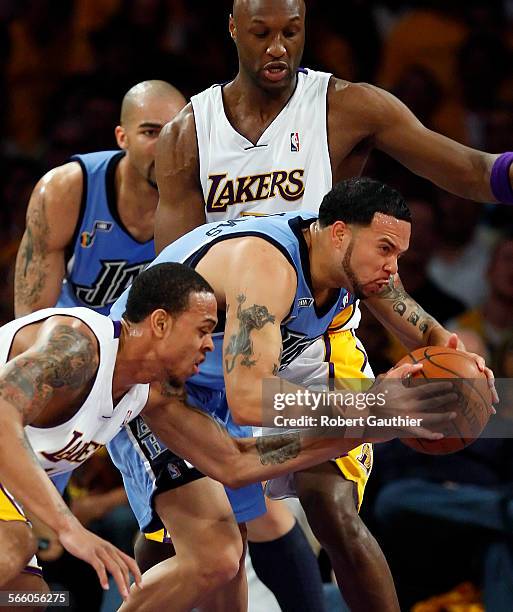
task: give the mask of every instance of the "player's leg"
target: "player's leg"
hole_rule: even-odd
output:
[[[23,571],[10,581],[2,585],[2,591],[7,592],[26,592],[49,593],[49,587],[43,578],[40,572]],[[29,606],[23,605],[23,612],[43,612],[47,607],[47,605],[37,606]],[[13,610],[13,606],[6,605],[8,606],[0,606],[0,612],[7,612]]]
[[[169,530],[172,526],[175,556],[160,563],[146,572],[143,577],[143,589],[132,588],[129,600],[121,606],[120,611],[127,612],[187,611],[194,607],[216,590],[231,582],[239,573],[243,547],[241,535],[222,485],[208,478],[203,478],[157,495],[155,499],[155,509]],[[233,610],[244,610],[247,602],[234,602]]]
[[[0,587],[14,579],[29,564],[37,549],[37,542],[29,523],[22,510],[10,493],[0,484]]]
[[[390,569],[378,544],[358,514],[366,482],[372,466],[372,445],[362,445],[337,461],[315,467],[295,475],[293,482],[314,534],[329,554],[339,585],[352,612],[375,610],[396,612],[399,607]],[[295,370],[289,374],[289,378],[311,385],[326,385],[335,390],[339,387],[363,390],[366,384],[365,379],[373,376],[363,346],[351,331],[340,331],[343,322],[306,350],[294,364]],[[287,489],[286,479],[281,479]]]
[[[203,600],[198,607],[198,612],[226,612],[228,609],[231,612],[244,612],[247,610],[248,594],[248,586],[245,568],[245,560],[247,544],[247,531],[245,525],[239,524],[242,539],[244,543],[244,547],[237,575],[228,583]]]
[[[43,593],[48,592],[48,587],[42,577],[41,569],[35,556],[37,549],[37,541],[27,520],[21,508],[7,490],[0,485],[0,587],[2,591],[31,591]],[[36,612],[46,607],[36,606],[25,608],[28,612]],[[0,612],[11,610],[12,606],[0,607]]]
[[[274,594],[283,612],[292,612],[299,609],[305,612],[322,612],[324,608],[324,601],[322,581],[318,564],[312,549],[306,538],[302,529],[291,512],[283,501],[266,499],[267,514],[248,523],[248,547],[254,570],[258,577]]]
[[[137,537],[134,546],[134,550],[135,558],[140,568],[141,572],[145,572],[162,561],[172,557],[176,554],[173,545],[164,541],[150,538],[145,534],[140,532]]]
[[[330,462],[306,470],[295,475],[296,490],[313,532],[328,554],[343,596],[352,612],[368,612],[368,610],[380,610],[380,612],[396,612],[400,610],[391,573],[385,558],[377,542],[359,516],[357,508],[356,484],[343,478],[334,462]]]

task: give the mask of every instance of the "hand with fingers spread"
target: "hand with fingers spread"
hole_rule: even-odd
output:
[[[374,394],[382,393],[385,401],[370,407],[371,413],[375,417],[393,425],[380,428],[378,441],[384,441],[398,436],[419,437],[431,440],[438,440],[444,438],[443,434],[433,430],[457,417],[455,412],[444,412],[439,410],[457,399],[457,395],[451,382],[443,381],[410,386],[403,383],[412,375],[422,369],[423,365],[419,364],[405,364],[392,368],[384,376],[379,377],[372,389]],[[394,417],[402,417],[400,420]]]
[[[60,542],[69,553],[89,563],[96,571],[103,589],[108,590],[109,586],[107,572],[111,574],[115,580],[121,595],[125,600],[128,596],[130,587],[130,573],[134,576],[137,586],[141,588],[141,575],[138,565],[133,559],[105,540],[97,536],[82,526],[78,520],[73,517],[65,528],[61,529],[58,534]]]
[[[452,333],[448,339],[445,346],[449,348],[456,349],[467,353],[476,363],[479,370],[485,374],[492,396],[493,403],[499,403],[499,398],[495,386],[495,378],[492,370],[486,366],[485,359],[480,355],[467,351],[463,343],[456,333]],[[492,404],[489,407],[489,414],[495,414],[496,411]]]

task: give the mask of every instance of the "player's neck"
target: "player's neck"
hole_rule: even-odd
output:
[[[235,99],[241,111],[252,113],[258,112],[264,116],[275,115],[281,111],[294,93],[297,82],[297,76],[291,82],[289,87],[275,91],[267,90],[257,86],[252,80],[245,76],[243,72],[239,72],[236,77],[225,89],[230,99]]]
[[[334,292],[339,290],[331,280],[331,276],[329,270],[329,266],[326,265],[326,258],[322,256],[323,250],[321,232],[317,223],[312,223],[303,233],[309,252],[310,272],[313,294],[317,306],[322,306],[326,301],[331,299]]]
[[[151,382],[157,378],[155,364],[155,360],[149,355],[146,347],[148,341],[145,335],[146,331],[138,325],[132,324],[123,319],[121,321],[122,327],[119,339],[119,343],[113,377],[112,388],[112,393],[115,400],[120,398],[135,385]]]
[[[117,211],[122,222],[134,238],[142,242],[152,238],[155,212],[158,204],[158,191],[150,185],[141,176],[128,162],[126,157],[121,160],[116,171],[115,182]]]

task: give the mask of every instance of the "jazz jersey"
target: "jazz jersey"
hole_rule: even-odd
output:
[[[153,258],[155,254],[153,239],[142,243],[132,237],[124,226],[118,214],[116,205],[115,176],[116,167],[124,155],[123,151],[104,151],[81,155],[75,155],[70,159],[79,163],[82,169],[84,180],[80,215],[75,233],[71,243],[66,266],[66,274],[56,307],[84,306],[103,314],[108,314],[111,305]]]
[[[297,273],[297,284],[296,293],[287,318],[281,324],[281,332],[283,345],[280,369],[285,368],[309,346],[326,332],[335,315],[354,302],[354,296],[344,289],[339,290],[334,301],[318,309],[313,296],[310,277],[308,249],[301,230],[317,218],[315,214],[306,212],[280,214],[264,217],[243,217],[239,219],[204,225],[187,234],[164,249],[151,265],[167,262],[181,262],[194,268],[205,255],[211,247],[221,241],[248,236],[259,237],[273,244],[288,260]],[[191,383],[212,389],[222,390],[224,386],[222,355],[222,347],[224,332],[223,318],[224,313],[220,313],[220,323],[213,337],[215,348],[201,365],[199,373],[190,379]],[[111,314],[112,318],[120,318],[124,312],[128,291],[126,291],[112,307]],[[238,307],[244,309],[244,304],[240,303]]]
[[[70,419],[63,423],[54,427],[42,428],[30,426],[25,426],[25,433],[41,465],[49,476],[53,477],[68,473],[85,461],[99,448],[111,440],[125,424],[137,416],[146,404],[149,392],[149,385],[134,385],[114,407],[112,395],[112,380],[118,347],[121,324],[86,308],[47,308],[15,320],[0,328],[0,364],[6,364],[14,336],[23,327],[55,315],[73,316],[83,321],[93,332],[98,340],[100,360],[94,383],[84,403]]]
[[[247,214],[269,214],[301,210],[317,210],[323,197],[332,186],[332,179],[327,136],[327,89],[331,74],[301,68],[297,74],[297,85],[291,98],[256,143],[252,143],[233,128],[226,116],[222,96],[222,86],[215,85],[192,98],[199,154],[200,180],[204,197],[207,222],[240,217]]]

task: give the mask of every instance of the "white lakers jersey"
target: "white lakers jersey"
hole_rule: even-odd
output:
[[[207,222],[234,218],[247,214],[268,214],[301,210],[317,212],[322,199],[332,186],[332,178],[327,136],[327,90],[330,74],[300,68],[296,88],[289,101],[254,145],[232,127],[225,114],[221,86],[215,85],[192,98],[199,152],[200,178],[204,196]]]
[[[107,443],[119,432],[123,425],[139,414],[146,404],[149,392],[149,385],[144,384],[134,385],[114,407],[112,396],[112,381],[119,341],[117,330],[119,324],[105,316],[86,308],[50,308],[41,310],[11,322],[0,328],[0,364],[6,364],[13,339],[18,330],[29,324],[46,319],[54,315],[73,316],[83,321],[93,332],[98,340],[100,360],[94,384],[86,400],[72,418],[56,427],[42,428],[27,426],[25,430],[30,443],[40,463],[47,473],[51,476],[71,471],[86,460],[99,448]]]
[[[236,218],[248,214],[272,214],[297,210],[305,210],[317,213],[323,197],[333,186],[327,134],[327,91],[331,74],[300,68],[296,89],[288,102],[254,145],[232,127],[225,114],[221,86],[215,85],[192,98],[199,154],[200,180],[204,197],[207,222]],[[357,328],[361,317],[357,303],[339,314],[333,322],[332,329],[343,330]]]

